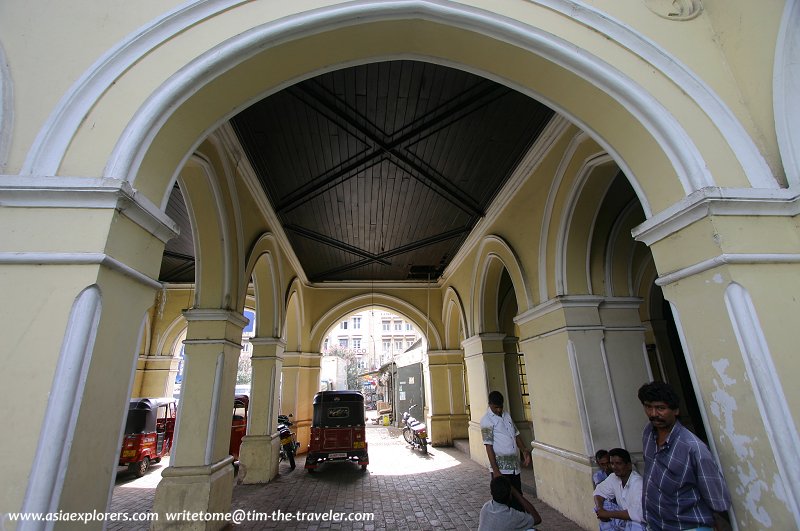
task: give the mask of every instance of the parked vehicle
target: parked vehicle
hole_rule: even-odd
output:
[[[289,429],[293,424],[289,419],[292,415],[288,415],[278,414],[278,431],[280,439],[280,456],[279,461],[288,460],[291,469],[295,470],[295,458],[296,452],[300,445],[296,439],[296,434]]]
[[[119,466],[128,466],[129,470],[138,477],[142,477],[150,467],[151,463],[158,463],[164,455],[169,454],[173,441],[177,408],[175,398],[138,398],[130,400],[121,452],[119,460]]]
[[[249,399],[248,395],[236,394],[234,400],[232,422],[229,450],[229,454],[233,456],[235,461],[239,461],[239,452],[242,440],[246,433],[248,418],[248,413]]]
[[[403,435],[404,439],[413,447],[419,448],[423,453],[427,453],[427,447],[428,443],[427,438],[427,429],[425,424],[420,422],[411,415],[411,411],[416,405],[412,404],[403,415],[403,424],[404,422]]]
[[[322,464],[331,461],[348,461],[356,463],[365,471],[369,463],[368,452],[365,430],[364,396],[359,391],[321,391],[313,398],[313,411],[310,444],[305,467],[311,473]]]

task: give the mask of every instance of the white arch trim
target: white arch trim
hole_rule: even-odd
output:
[[[613,162],[612,157],[605,153],[596,153],[585,159],[568,193],[565,212],[559,223],[556,241],[555,258],[555,278],[557,295],[563,295],[568,292],[567,279],[567,243],[569,236],[572,222],[576,207],[582,191],[594,169],[602,165]],[[553,193],[548,195],[548,210],[552,211],[553,206],[549,201],[557,194]],[[560,172],[557,181],[554,185],[560,184],[564,174]],[[543,229],[549,226],[549,219],[543,223]],[[588,255],[586,264],[587,272],[587,279],[590,275],[588,271]],[[540,242],[540,246],[544,244],[544,252],[546,252],[546,242]],[[599,211],[600,205],[596,207]],[[560,165],[559,170],[563,169]]]
[[[223,290],[221,303],[229,303],[232,294],[231,287],[231,279],[233,268],[231,263],[232,259],[230,253],[231,231],[228,220],[227,210],[214,167],[208,159],[198,154],[193,154],[191,158],[192,162],[196,163],[203,172],[212,194],[215,206],[215,212],[220,230],[223,267]],[[196,213],[191,204],[190,194],[184,193],[184,198],[192,220],[197,220]],[[195,233],[193,236],[195,248],[199,250],[201,246],[201,241],[197,236],[198,226],[192,224]],[[195,300],[200,303],[200,290],[201,282],[196,282]],[[199,274],[202,260],[196,260],[196,279],[202,279]]]
[[[166,328],[159,338],[155,351],[156,355],[163,355],[164,349],[166,345],[166,342],[178,328],[188,329],[188,323],[182,314],[174,319]],[[181,340],[181,336],[186,334],[184,331],[177,334],[175,339],[170,347],[169,352],[170,357],[174,357],[174,347]]]
[[[533,298],[522,263],[511,247],[501,237],[494,235],[487,235],[482,241],[478,251],[472,275],[472,291],[470,295],[470,302],[473,321],[469,327],[472,334],[481,332],[485,321],[483,300],[486,294],[487,271],[492,261],[497,260],[503,264],[510,276],[517,300],[518,312],[522,313],[533,307]]]
[[[118,141],[104,174],[132,179],[155,134],[176,108],[197,90],[226,69],[261,51],[265,42],[275,43],[346,25],[411,16],[476,31],[522,47],[577,73],[620,101],[652,134],[671,161],[687,193],[715,183],[699,152],[672,115],[640,86],[588,52],[543,31],[493,13],[442,0],[369,0],[330,6],[284,18],[240,34],[193,61],[163,84],[138,111]],[[184,4],[130,35],[92,65],[61,100],[36,138],[23,167],[23,174],[54,175],[83,119],[109,86],[133,64],[162,43],[200,21],[241,4],[241,0],[209,0]],[[596,31],[639,56],[673,81],[706,112],[738,158],[753,187],[779,187],[763,158],[743,127],[716,94],[684,65],[633,29],[594,8],[576,0],[530,0],[534,4],[547,8]]]
[[[454,312],[451,310],[451,306],[455,307],[455,312],[457,314],[464,331],[465,337],[471,337],[471,333],[469,327],[469,323],[466,317],[466,313],[460,296],[456,290],[449,285],[445,292],[444,301],[442,308],[442,322],[444,323],[445,341],[444,347],[453,344],[460,344],[459,338],[452,338],[448,337],[449,332],[453,324],[451,320]]]
[[[784,10],[777,42],[774,68],[773,103],[778,144],[789,186],[800,184],[800,101],[797,96],[800,91],[800,3],[796,0],[787,0]]]
[[[441,337],[438,331],[427,315],[415,306],[400,298],[379,292],[358,295],[343,301],[331,308],[317,320],[311,328],[310,337],[317,338],[318,334],[332,326],[343,314],[350,313],[358,308],[370,306],[383,306],[397,311],[413,321],[419,330],[426,329],[423,325],[427,325],[429,350],[440,350],[442,346]]]
[[[262,257],[267,260],[267,265],[271,273],[273,300],[271,301],[275,308],[273,325],[274,337],[280,337],[281,324],[283,321],[284,309],[281,298],[284,274],[282,265],[280,248],[278,240],[274,234],[270,232],[262,234],[249,252],[245,273],[241,288],[243,291],[240,295],[243,301],[246,295],[249,279],[253,278],[256,265]],[[259,306],[265,302],[258,297],[259,291],[257,287],[256,292],[256,302]]]
[[[283,324],[281,331],[280,338],[284,340],[288,346],[291,344],[288,340],[287,334],[289,329],[288,322],[291,317],[289,311],[294,305],[295,309],[294,317],[297,321],[297,337],[294,339],[299,348],[302,344],[302,319],[305,314],[303,294],[301,281],[295,277],[290,283],[287,290],[285,300],[285,309],[283,313],[284,317]]]
[[[574,135],[563,154],[551,183],[546,200],[544,212],[542,216],[542,225],[540,230],[538,260],[539,303],[546,302],[548,293],[547,284],[547,258],[548,236],[550,229],[550,221],[553,217],[556,196],[563,180],[570,162],[581,143],[589,138],[584,131],[579,131]]]

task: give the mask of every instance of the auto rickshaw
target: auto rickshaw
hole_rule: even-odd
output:
[[[119,466],[128,466],[129,471],[141,478],[150,467],[151,463],[158,463],[164,455],[169,454],[173,441],[177,407],[175,398],[138,398],[130,400],[121,452],[119,460]]]
[[[239,452],[242,440],[246,433],[248,419],[247,415],[248,411],[249,399],[248,395],[238,394],[234,398],[233,414],[229,450],[229,454],[233,456],[235,461],[239,461]]]
[[[348,461],[356,463],[365,471],[369,463],[365,427],[364,395],[357,391],[321,391],[316,394],[313,400],[313,409],[310,444],[305,466],[309,472],[313,472],[322,463],[333,461]]]

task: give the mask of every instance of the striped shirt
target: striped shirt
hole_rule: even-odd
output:
[[[726,511],[730,505],[730,495],[723,477],[707,446],[677,420],[662,447],[657,446],[657,433],[650,423],[644,428],[643,441],[645,466],[642,504],[648,529],[662,531],[676,531],[705,526],[714,527],[713,513]]]

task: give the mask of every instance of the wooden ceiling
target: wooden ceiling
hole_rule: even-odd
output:
[[[305,272],[310,281],[436,280],[554,113],[549,108],[502,85],[456,69],[415,61],[388,61],[337,70],[294,85],[256,103],[230,121]],[[189,255],[185,244],[169,242],[164,258],[173,260],[171,268],[185,278],[191,272],[178,262]],[[177,277],[162,267],[163,280]]]

